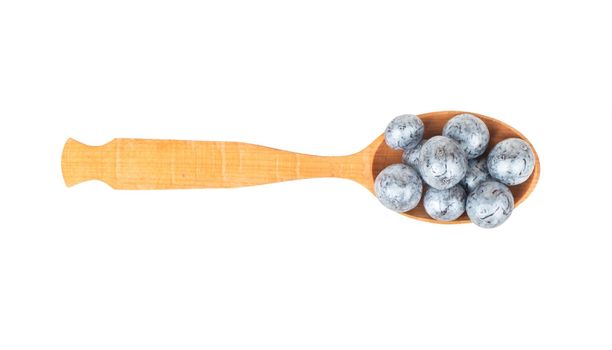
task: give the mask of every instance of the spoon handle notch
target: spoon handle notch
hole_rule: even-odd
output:
[[[233,142],[134,139],[115,139],[103,146],[89,146],[68,138],[64,147],[62,158],[62,171],[66,185],[71,186],[87,180],[101,180],[116,189],[176,189],[199,188],[225,188],[255,185],[300,179],[322,177],[335,177],[352,179],[357,181],[370,171],[367,161],[357,154],[346,156],[317,156],[290,152],[252,144]]]

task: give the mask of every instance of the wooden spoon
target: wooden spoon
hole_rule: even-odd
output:
[[[115,189],[176,189],[199,188],[226,188],[255,185],[300,179],[322,177],[335,177],[349,179],[357,182],[373,193],[373,183],[378,173],[388,165],[401,162],[402,151],[390,149],[384,142],[383,134],[360,152],[345,156],[318,156],[296,153],[250,144],[234,142],[131,139],[115,139],[103,146],[88,146],[71,139],[67,139],[62,156],[62,171],[66,185],[71,186],[87,180],[101,180]],[[522,139],[531,144],[521,133],[503,122],[475,113],[471,113],[484,120],[490,132],[489,149],[503,139],[514,137]],[[419,115],[425,126],[425,139],[440,134],[446,121],[456,115],[467,112],[445,111]],[[527,198],[537,184],[540,172],[539,158],[532,145],[536,160],[534,172],[527,181],[519,185],[510,187],[517,206]],[[455,221],[445,222],[430,219],[421,202],[416,208],[402,215],[427,222],[450,224],[466,223],[470,220],[465,214]]]

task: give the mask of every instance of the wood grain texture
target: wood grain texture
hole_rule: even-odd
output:
[[[358,178],[366,176],[365,161],[354,156],[315,156],[279,150],[262,146],[235,142],[163,140],[133,139],[116,139],[102,146],[87,146],[69,138],[64,148],[62,166],[65,182],[69,186],[93,179],[103,181],[115,189],[177,189],[200,188],[226,188],[257,185],[299,179],[322,177]]]
[[[103,146],[88,146],[71,139],[66,142],[62,156],[62,170],[66,185],[71,186],[87,180],[101,180],[116,189],[176,189],[199,188],[225,188],[256,185],[292,180],[320,177],[337,177],[356,181],[372,192],[374,179],[385,166],[401,162],[402,152],[390,149],[384,142],[383,134],[362,151],[346,156],[317,156],[297,153],[244,143],[231,142],[130,139],[115,139]],[[497,142],[510,137],[517,137],[529,141],[515,129],[495,119],[474,113],[488,125],[491,136],[488,152]],[[419,115],[425,125],[425,138],[440,134],[446,121],[456,115],[465,112],[447,111]],[[523,202],[535,187],[540,173],[539,159],[534,149],[536,160],[534,172],[526,182],[517,186],[510,187],[515,198],[515,206]],[[470,222],[466,215],[452,222],[435,221],[428,216],[421,203],[416,208],[402,215],[429,222],[452,224]]]

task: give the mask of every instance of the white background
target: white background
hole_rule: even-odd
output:
[[[140,1],[9,1],[0,1],[0,349],[610,349],[612,345],[612,238],[609,227],[610,209],[610,127],[612,115],[612,22],[604,1],[516,1],[506,4],[490,1],[357,2],[353,1],[224,1],[220,2]],[[353,182],[336,179],[316,179],[229,190],[115,191],[96,181],[65,189],[59,168],[62,145],[69,136],[94,146],[118,137],[243,141],[306,153],[336,155],[356,152],[373,140],[396,114],[450,110],[472,111],[502,119],[529,137],[541,157],[542,177],[534,193],[501,228],[486,231],[473,225],[443,226],[409,220],[382,207],[370,193]]]

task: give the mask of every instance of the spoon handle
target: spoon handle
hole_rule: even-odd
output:
[[[320,177],[334,177],[358,179],[368,172],[367,166],[358,154],[346,156],[316,156],[290,152],[246,143],[206,141],[155,140],[141,139],[115,139],[103,146],[89,146],[68,138],[64,147],[62,158],[62,171],[66,185],[71,186],[87,180],[101,180],[116,189],[175,189],[198,188],[222,188],[246,186],[300,179]]]

